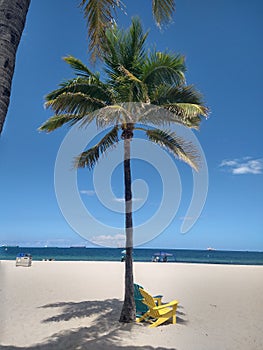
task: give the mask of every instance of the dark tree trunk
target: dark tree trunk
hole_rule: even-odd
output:
[[[135,303],[134,299],[133,278],[133,259],[132,255],[133,249],[133,233],[132,210],[132,201],[131,178],[130,155],[130,143],[132,139],[131,136],[128,138],[124,138],[124,171],[125,193],[125,206],[126,240],[126,249],[125,272],[125,295],[124,302],[120,317],[120,322],[124,322],[127,323],[135,321],[136,316],[135,313]]]
[[[30,4],[30,0],[0,0],[0,134],[1,134],[8,109],[11,91],[12,80],[15,66],[16,53],[24,27],[28,10]]]

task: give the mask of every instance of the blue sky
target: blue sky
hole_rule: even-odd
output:
[[[127,15],[119,14],[119,26],[129,26],[131,16],[139,15],[146,30],[150,29],[148,43],[161,51],[166,49],[185,55],[187,68],[187,83],[194,84],[202,92],[211,111],[209,119],[203,121],[200,131],[195,133],[204,152],[209,172],[208,195],[201,215],[190,231],[185,234],[180,234],[180,228],[190,202],[193,189],[193,179],[191,170],[180,162],[176,163],[182,184],[182,194],[175,218],[162,234],[144,245],[148,247],[203,249],[211,246],[217,249],[242,250],[263,250],[263,188],[262,183],[263,175],[262,106],[263,51],[261,46],[263,9],[262,0],[240,1],[177,0],[177,9],[173,23],[160,32],[156,27],[151,16],[150,1],[131,1],[126,10]],[[32,2],[28,15],[26,26],[19,48],[7,121],[0,142],[1,191],[0,213],[0,244],[41,245],[65,246],[84,243],[84,239],[71,228],[60,211],[54,189],[54,167],[59,147],[69,129],[64,128],[51,134],[40,133],[36,130],[52,113],[43,108],[44,96],[64,80],[72,77],[72,72],[62,60],[63,56],[71,54],[88,63],[87,37],[85,23],[77,1],[48,0]],[[139,161],[133,161],[133,179],[143,178],[148,184],[149,196],[144,206],[135,213],[135,225],[152,216],[160,203],[162,183],[158,174],[151,166]],[[106,224],[122,228],[124,216],[101,207],[94,189],[92,174],[82,169],[78,174],[78,186],[81,198],[91,213]],[[121,168],[117,167],[111,182],[115,197],[114,201],[122,204],[122,178]],[[110,232],[105,232],[100,242],[105,243],[111,239]],[[93,237],[93,233],[89,232],[89,237]]]

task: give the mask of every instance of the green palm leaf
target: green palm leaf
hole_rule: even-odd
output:
[[[83,8],[84,12],[84,16],[87,20],[88,34],[90,42],[89,43],[89,49],[92,54],[92,60],[94,60],[98,57],[102,57],[105,48],[104,44],[105,44],[104,40],[105,30],[110,27],[116,23],[115,19],[117,15],[117,9],[124,11],[125,6],[124,2],[117,0],[82,0],[80,4]],[[166,24],[171,21],[173,12],[175,11],[175,4],[174,0],[152,0],[152,13],[156,23],[159,28],[162,24]],[[137,34],[135,37],[138,38]]]
[[[134,17],[131,25],[129,31],[124,31],[122,35],[123,39],[119,44],[123,64],[128,70],[132,70],[136,73],[140,71],[140,67],[143,62],[145,58],[145,42],[148,35],[147,31],[144,35],[142,25],[138,17]]]
[[[75,158],[74,165],[77,168],[82,168],[86,167],[90,169],[92,169],[97,162],[101,155],[105,153],[108,149],[112,148],[119,141],[118,134],[119,126],[114,126],[111,131],[104,136],[95,146],[86,151],[82,153],[77,157]]]
[[[87,95],[79,92],[78,93],[64,92],[56,98],[54,100],[50,100],[46,102],[45,106],[49,108],[51,107],[55,112],[57,114],[63,113],[76,114],[80,117],[83,117],[87,115],[87,113],[94,111],[107,105],[101,100]]]
[[[133,116],[133,122],[147,125],[156,126],[168,126],[172,123],[176,123],[183,124],[182,119],[175,114],[172,113],[168,110],[157,105],[142,103],[141,104],[137,103],[134,105],[136,106],[132,114]]]
[[[163,83],[152,91],[151,99],[152,103],[160,104],[161,105],[167,103],[184,103],[203,104],[203,98],[199,91],[197,91],[193,85],[178,85],[180,86],[168,84]]]
[[[152,11],[156,22],[159,27],[160,27],[162,23],[166,23],[170,21],[171,21],[173,12],[175,11],[175,4],[174,0],[152,0]]]
[[[198,169],[198,164],[199,156],[197,151],[194,147],[191,142],[188,142],[181,138],[176,135],[175,132],[165,131],[158,129],[154,129],[152,130],[147,130],[146,135],[148,136],[149,140],[168,150],[176,157],[188,164],[197,171]]]
[[[81,76],[88,77],[92,77],[99,82],[100,75],[99,72],[94,73],[80,60],[70,55],[68,56],[63,58],[65,62],[66,62],[70,65],[72,69],[76,71],[76,74]]]
[[[149,33],[143,33],[142,26],[138,18],[132,18],[132,23],[128,31],[120,30],[116,25],[106,31],[104,41],[104,46],[103,59],[106,64],[106,71],[113,81],[121,75],[121,77],[126,70],[131,72],[137,79],[141,71],[141,67],[144,62],[145,58],[145,41]]]
[[[163,104],[162,107],[172,113],[176,115],[181,120],[182,124],[192,128],[198,129],[201,121],[201,116],[207,117],[208,115],[208,109],[204,106],[199,105],[195,104],[185,103],[175,103],[171,104]]]
[[[132,122],[132,118],[131,115],[123,106],[116,104],[99,109],[94,112],[94,118],[98,127],[99,128],[103,128],[113,124],[118,125],[120,125]],[[82,124],[83,126],[88,125],[86,124],[91,122],[87,119],[87,120],[84,119]]]
[[[148,94],[148,89],[146,84],[139,79],[133,74],[124,67],[121,65],[119,68],[120,74],[122,74],[122,76],[117,77],[115,80],[115,87],[118,91],[118,95],[116,96],[117,100],[121,102],[125,101],[130,102],[150,102]]]
[[[146,60],[144,66],[143,65],[142,79],[144,82],[155,87],[163,84],[167,84],[169,85],[174,84],[179,85],[185,82],[185,78],[184,73],[186,69],[184,61],[184,57],[180,55],[173,55],[168,53],[156,52],[152,52]]]
[[[161,106],[177,116],[177,120],[181,123],[188,127],[198,129],[202,117],[207,118],[209,114],[209,110],[203,103],[201,94],[191,85],[187,86],[182,85],[178,86],[163,84],[151,90],[150,96],[151,103]]]
[[[92,53],[92,58],[94,61],[97,56],[101,56],[103,45],[103,40],[105,32],[105,29],[111,25],[113,21],[113,13],[118,5],[118,0],[82,0],[80,4],[84,9],[84,15],[87,20],[88,31],[89,39],[90,39],[89,48]]]
[[[101,100],[106,103],[110,103],[114,100],[114,96],[113,96],[111,91],[108,86],[102,83],[99,84],[91,78],[78,77],[61,84],[59,89],[53,91],[46,96],[46,100],[48,101],[56,99],[58,96],[68,92],[73,93],[81,93]]]
[[[67,123],[71,126],[78,122],[83,117],[78,117],[77,115],[73,114],[61,114],[57,115],[54,115],[54,116],[50,118],[37,129],[40,131],[42,131],[51,132],[62,126]]]

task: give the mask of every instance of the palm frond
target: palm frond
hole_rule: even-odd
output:
[[[156,87],[162,84],[166,84],[171,86],[171,84],[180,85],[185,82],[185,78],[184,73],[186,69],[185,66],[184,57],[180,55],[177,55],[153,51],[146,60],[142,68],[142,80],[150,86]]]
[[[146,133],[150,141],[154,142],[160,146],[165,148],[169,151],[176,157],[183,161],[189,165],[197,171],[198,169],[198,163],[199,159],[198,152],[195,148],[191,142],[188,142],[181,138],[177,136],[174,132],[157,129],[147,130]]]
[[[121,64],[119,64],[118,67],[118,71],[122,74],[127,78],[132,81],[141,83],[141,80],[137,78],[134,74],[127,69]]]
[[[167,96],[170,102],[185,103],[189,103],[196,104],[200,105],[204,103],[202,94],[196,89],[194,85],[185,85],[178,87],[174,87],[174,86],[170,88],[168,93]]]
[[[106,72],[110,77],[113,82],[118,76],[122,75],[120,70],[120,66],[122,66],[129,71],[138,78],[140,74],[141,70],[145,57],[145,41],[149,33],[144,34],[141,23],[139,19],[135,17],[132,19],[132,23],[130,27],[125,31],[115,26],[106,30],[104,41],[104,47],[103,58],[106,64]]]
[[[120,62],[121,57],[120,56],[119,44],[123,39],[123,31],[120,30],[117,26],[118,25],[113,25],[113,26],[105,31],[105,36],[104,40],[105,40],[103,52],[103,59],[107,65],[105,66],[109,66],[110,70],[113,70],[115,66],[117,67]]]
[[[53,100],[50,100],[45,103],[46,108],[52,108],[56,114],[65,113],[71,114],[75,114],[83,117],[88,113],[95,111],[95,110],[106,106],[105,102],[99,99],[94,98],[79,92],[75,93],[67,92],[68,93],[63,93]]]
[[[56,98],[60,95],[65,92],[72,92],[74,91],[73,88],[77,82],[78,81],[76,80],[80,78],[73,78],[74,79],[70,79],[59,84],[59,88],[54,90],[46,95],[45,98],[46,101],[54,100]]]
[[[181,85],[179,86],[163,83],[151,90],[150,94],[151,102],[155,104],[162,105],[166,103],[191,103],[201,105],[204,103],[202,94],[192,85]]]
[[[149,104],[144,103],[139,105],[138,103],[135,104],[139,106],[137,106],[132,114],[133,116],[133,122],[148,125],[161,127],[159,126],[168,126],[172,123],[178,123],[182,124],[181,119],[176,115],[172,113],[168,110],[161,107],[157,105]]]
[[[160,107],[141,102],[126,102],[122,103],[113,105],[102,108],[94,112],[95,117],[98,128],[103,128],[109,125],[116,124],[122,125],[131,124],[142,124],[156,126],[166,126],[176,122],[180,123],[181,121],[177,116],[165,109]],[[84,117],[83,119],[83,127],[86,123]]]
[[[207,117],[208,115],[208,108],[204,106],[195,104],[187,103],[172,103],[170,104],[163,104],[162,107],[177,116],[185,126],[192,128],[198,129],[201,121],[201,117]]]
[[[103,83],[99,83],[91,77],[87,78],[79,77],[76,78],[72,79],[62,83],[60,88],[53,91],[46,96],[46,101],[54,100],[60,95],[64,93],[81,93],[91,97],[96,98],[103,101],[107,104],[114,102],[114,96],[109,88],[109,86]]]
[[[186,86],[173,86],[166,84],[162,84],[151,91],[150,95],[151,103],[155,104],[168,110],[177,116],[177,119],[186,126],[193,128],[198,128],[202,117],[207,118],[209,114],[209,110],[204,104],[202,100],[202,95],[192,85]]]
[[[132,17],[132,23],[128,31],[125,32],[123,36],[123,40],[120,44],[120,48],[123,59],[123,65],[129,70],[133,70],[134,74],[138,74],[141,70],[141,66],[145,58],[145,42],[149,32],[144,33],[140,19],[137,17]]]
[[[59,115],[55,115],[50,118],[37,129],[40,131],[42,131],[51,132],[62,126],[67,123],[71,126],[78,122],[81,118],[80,119],[77,115],[67,114],[61,114]]]
[[[121,102],[125,101],[130,102],[149,102],[148,92],[147,85],[138,78],[131,72],[127,69],[121,65],[120,65],[118,69],[121,75],[115,79],[114,86],[118,93],[116,96],[116,99]]]
[[[119,126],[116,126],[112,128],[110,132],[105,135],[95,146],[86,151],[81,153],[78,157],[75,158],[74,165],[77,168],[82,168],[86,167],[90,169],[92,169],[102,155],[109,149],[113,147],[119,141],[118,134]]]
[[[73,56],[69,55],[69,56],[63,58],[65,62],[69,64],[74,71],[76,71],[76,74],[80,76],[89,77],[93,77],[94,79],[99,81],[100,74],[99,73],[99,72],[94,73],[91,71],[89,69],[82,61],[78,59]]]
[[[153,15],[158,26],[159,26],[160,28],[161,24],[170,22],[172,18],[172,15],[175,10],[175,1],[173,0],[152,0],[152,9]]]
[[[117,13],[116,10],[120,8],[123,12],[126,5],[120,0],[82,0],[80,4],[84,11],[84,15],[87,20],[88,34],[90,41],[89,48],[92,54],[92,59],[94,60],[98,57],[102,57],[105,48],[104,45],[104,40],[105,30],[113,26],[116,22]],[[153,16],[158,27],[161,27],[162,24],[166,24],[171,21],[173,12],[175,11],[175,0],[152,0],[152,10]],[[138,34],[134,37],[138,38]]]
[[[110,125],[120,125],[128,123],[132,123],[134,122],[132,113],[124,106],[121,103],[120,105],[116,104],[112,105],[101,108],[90,114],[86,117],[84,117],[82,121],[80,126],[83,127],[87,126],[93,119],[94,120],[96,121],[96,124],[99,129],[102,129],[109,126]],[[91,114],[92,116],[92,120],[91,119]]]
[[[113,14],[116,15],[115,9],[120,6],[120,1],[116,0],[82,0],[80,4],[84,10],[84,15],[87,20],[88,34],[90,40],[89,47],[92,54],[92,59],[95,60],[97,56],[100,58],[103,50],[103,40],[105,33],[106,28],[110,27],[114,23]]]

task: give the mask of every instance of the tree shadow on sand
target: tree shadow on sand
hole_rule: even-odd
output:
[[[41,308],[59,308],[60,312],[55,316],[43,320],[42,323],[65,322],[75,318],[90,318],[88,327],[82,327],[75,329],[61,331],[52,335],[47,341],[34,345],[26,347],[8,346],[0,346],[0,350],[82,350],[86,349],[91,350],[135,350],[139,349],[144,350],[177,350],[174,348],[154,347],[149,345],[139,346],[133,346],[121,345],[124,339],[131,339],[132,335],[131,331],[137,327],[138,331],[145,331],[148,324],[123,324],[118,321],[121,309],[123,303],[117,299],[107,299],[109,300],[97,301],[69,302],[60,302],[41,306]],[[184,323],[188,322],[182,318],[185,314],[179,310],[177,320],[178,323]]]

